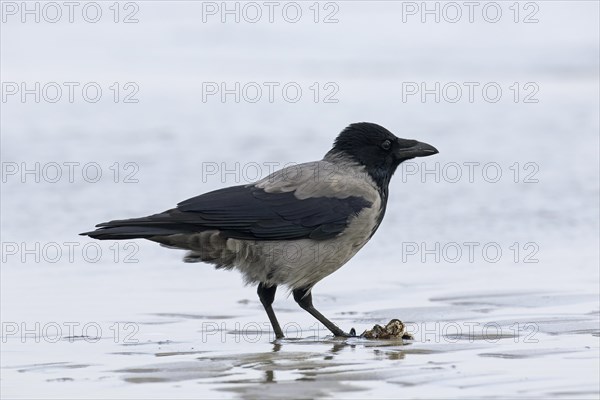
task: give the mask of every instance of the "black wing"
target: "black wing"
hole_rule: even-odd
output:
[[[269,193],[253,185],[229,187],[204,194],[184,201],[178,204],[177,208],[158,214],[142,218],[113,221],[97,225],[100,229],[82,234],[99,239],[120,239],[145,238],[183,233],[191,233],[209,230],[219,230],[224,237],[251,240],[287,240],[307,238],[322,240],[334,237],[344,230],[350,218],[358,214],[363,209],[369,207],[373,204],[358,195],[343,198],[327,197],[318,197],[303,199],[296,198],[293,192]]]

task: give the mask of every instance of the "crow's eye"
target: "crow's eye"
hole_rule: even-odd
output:
[[[390,140],[386,140],[382,142],[381,147],[385,150],[389,150],[391,147],[391,142]]]

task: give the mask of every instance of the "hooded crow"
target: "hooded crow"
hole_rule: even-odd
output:
[[[312,302],[311,290],[315,284],[344,265],[368,242],[379,226],[386,211],[389,181],[400,163],[413,158],[428,156],[439,153],[433,146],[418,141],[398,138],[385,128],[376,124],[363,122],[352,124],[344,129],[335,140],[333,147],[322,160],[283,168],[252,184],[224,188],[197,196],[179,203],[176,208],[146,217],[112,221],[99,224],[97,230],[80,234],[101,240],[148,239],[168,247],[189,250],[183,261],[209,263],[219,268],[239,270],[247,283],[258,284],[257,294],[265,309],[277,338],[284,336],[272,307],[277,287],[282,285],[290,289],[298,305],[325,325],[336,336],[350,336],[316,310]]]

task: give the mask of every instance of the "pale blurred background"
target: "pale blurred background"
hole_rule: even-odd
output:
[[[599,92],[599,5],[594,1],[498,2],[502,14],[497,23],[487,22],[481,13],[487,1],[476,7],[470,24],[466,6],[458,23],[445,2],[426,2],[443,13],[438,24],[430,14],[421,22],[422,2],[358,1],[298,3],[303,15],[297,23],[286,22],[282,15],[283,1],[275,10],[273,23],[268,23],[267,8],[259,2],[263,17],[257,23],[220,19],[222,2],[144,1],[120,5],[119,23],[114,23],[113,3],[99,1],[103,13],[99,23],[86,23],[77,7],[73,22],[20,21],[20,2],[4,2],[1,32],[1,155],[3,166],[1,222],[2,242],[36,244],[76,242],[81,246],[91,241],[76,235],[106,220],[144,215],[168,209],[183,199],[224,186],[245,183],[244,175],[203,175],[205,166],[301,162],[322,158],[338,132],[351,122],[375,121],[401,136],[434,144],[441,153],[415,165],[420,171],[457,163],[467,172],[464,162],[499,163],[503,176],[498,183],[485,182],[477,168],[473,184],[464,176],[458,183],[399,173],[392,183],[386,219],[371,243],[344,268],[315,287],[315,302],[341,324],[362,329],[393,316],[411,321],[472,320],[474,315],[509,326],[511,321],[561,320],[540,333],[554,355],[499,365],[468,343],[456,359],[405,357],[414,363],[413,391],[395,392],[397,376],[404,376],[406,364],[393,360],[376,380],[343,376],[331,381],[358,381],[371,392],[359,391],[357,395],[478,397],[493,392],[510,396],[596,396],[598,388]],[[181,253],[139,241],[138,263],[114,262],[107,243],[101,243],[104,255],[98,263],[88,263],[77,250],[73,262],[65,254],[55,263],[2,254],[2,322],[97,321],[104,327],[115,321],[139,322],[141,341],[168,340],[204,351],[207,343],[195,343],[201,317],[164,322],[157,313],[183,314],[206,313],[220,324],[220,315],[265,322],[253,288],[243,287],[239,275],[214,270],[210,266],[181,264]],[[94,388],[105,394],[227,397],[238,390],[235,383],[221,382],[216,375],[193,375],[176,390],[170,382],[134,388],[121,384],[119,368],[149,362],[156,349],[143,348],[138,358],[118,359],[119,344],[26,343],[3,339],[2,384],[6,393],[47,396],[48,379],[72,378],[71,386],[52,387],[59,396],[79,396]],[[451,263],[413,256],[403,263],[402,242],[424,243],[498,242],[505,253],[497,263],[481,259]],[[72,184],[65,176],[55,183],[6,172],[15,165],[32,167],[37,161],[42,166],[55,162],[99,163],[104,176],[96,183],[85,182],[78,167]],[[72,104],[63,85],[63,98],[55,103],[6,93],[24,81],[31,89],[36,82],[78,82]],[[466,85],[458,102],[406,94],[407,86],[424,82],[430,88],[450,82],[476,82],[474,102],[468,102]],[[255,103],[205,95],[206,83],[263,84],[263,98]],[[451,362],[480,385],[419,375],[421,364],[429,362]],[[211,349],[236,357],[237,351],[270,352],[266,338],[257,344],[213,343]],[[17,374],[18,367],[58,362],[86,365],[81,370]],[[278,298],[283,318],[311,327],[315,323],[281,293]],[[98,103],[89,103],[81,95],[81,86],[95,81],[104,90]],[[482,97],[481,87],[490,81],[502,88],[502,97],[495,104]],[[291,81],[302,88],[302,96],[295,104],[284,99],[280,88]],[[372,369],[372,350],[358,348],[350,360]],[[347,396],[349,392],[324,382],[315,395]],[[274,398],[296,390],[293,377],[275,371],[276,378],[288,383]],[[524,243],[535,243],[537,263],[524,263]],[[126,163],[135,163],[137,183],[123,183]],[[526,162],[535,166],[537,183],[524,183]],[[251,397],[257,381],[251,375],[239,393]],[[273,103],[268,101],[264,82],[278,82]],[[463,296],[481,299],[481,304],[446,300]],[[516,263],[509,248],[515,241],[522,250]],[[536,384],[518,380],[536,370]],[[115,184],[110,167],[116,162],[121,175]],[[135,87],[137,103],[122,102]],[[113,102],[113,82],[119,85],[119,102]],[[500,305],[485,296],[513,299]],[[491,315],[472,314],[491,306]],[[131,12],[137,23],[121,22]],[[452,304],[439,312],[441,298]],[[323,101],[334,90],[335,104]],[[534,103],[524,102],[535,87]],[[310,87],[320,87],[316,103]],[[582,354],[573,349],[586,346],[592,349]],[[513,86],[516,81],[520,91],[516,102]],[[514,163],[521,173],[514,183]],[[509,375],[501,385],[495,377]],[[574,334],[555,338],[558,331]],[[202,14],[217,7],[217,15]],[[249,298],[250,307],[237,302]],[[200,388],[194,382],[207,379]]]

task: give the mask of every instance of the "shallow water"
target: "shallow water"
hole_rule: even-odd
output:
[[[399,23],[402,3],[340,2],[338,24],[286,23],[231,24],[199,23],[201,2],[140,2],[139,24],[2,24],[2,81],[98,81],[108,94],[111,82],[135,81],[140,87],[138,104],[114,103],[3,101],[1,127],[3,174],[1,198],[2,263],[1,273],[1,386],[3,398],[235,398],[507,398],[598,398],[600,392],[599,213],[598,133],[599,129],[598,6],[597,2],[536,2],[540,9],[538,24],[488,23]],[[275,341],[254,288],[245,286],[237,273],[217,271],[206,265],[181,263],[182,253],[147,242],[99,243],[76,235],[105,220],[159,212],[186,198],[215,188],[247,182],[256,173],[266,175],[269,163],[301,162],[321,158],[339,129],[356,120],[377,121],[400,135],[434,144],[441,153],[400,170],[392,181],[386,218],[371,242],[347,265],[314,287],[314,305],[343,329],[361,332],[396,317],[406,323],[415,340],[335,339],[280,289],[274,307],[288,338]],[[316,103],[305,97],[299,102],[202,102],[201,87],[204,82],[296,81],[306,90],[313,82],[338,84],[338,103]],[[498,82],[507,94],[512,82],[536,82],[540,103],[526,104],[504,96],[500,102],[402,101],[402,82]],[[79,162],[71,183],[66,167],[57,183],[51,183],[42,173],[6,175],[7,162],[30,168],[35,164]],[[94,184],[83,178],[80,167],[96,162],[104,175]],[[503,179],[491,184],[479,169],[491,162],[499,164]],[[454,183],[449,175],[425,171],[460,164],[463,178]],[[480,162],[471,183],[465,163]]]
[[[59,398],[124,396],[157,398],[176,396],[185,398],[241,396],[245,398],[318,397],[424,397],[523,397],[594,398],[597,394],[599,319],[597,299],[591,286],[587,295],[570,291],[508,291],[480,290],[476,292],[428,287],[411,276],[400,289],[375,278],[371,287],[355,290],[337,289],[332,285],[348,282],[343,272],[316,291],[315,302],[343,328],[355,327],[359,332],[392,316],[403,317],[415,340],[335,339],[285,298],[275,304],[288,338],[274,341],[262,308],[249,289],[239,290],[233,282],[213,285],[213,290],[195,290],[209,273],[201,269],[177,272],[187,278],[176,290],[166,282],[140,287],[140,271],[124,270],[112,289],[103,288],[116,272],[109,268],[90,289],[89,276],[61,279],[70,295],[61,301],[49,290],[44,297],[52,310],[38,304],[20,305],[21,315],[31,315],[28,326],[31,330],[37,315],[48,336],[33,338],[8,337],[3,344],[3,392],[10,397],[54,397]],[[67,337],[67,321],[80,321],[75,331],[88,337]],[[62,339],[47,326],[61,315]],[[53,272],[39,269],[36,276],[51,286]],[[25,273],[5,274],[2,280],[25,281]],[[39,299],[39,291],[29,285],[19,289]],[[7,298],[18,299],[19,295],[8,290]],[[213,314],[227,309],[231,315]],[[317,293],[329,291],[333,296],[322,296]],[[434,291],[439,297],[429,297]]]

